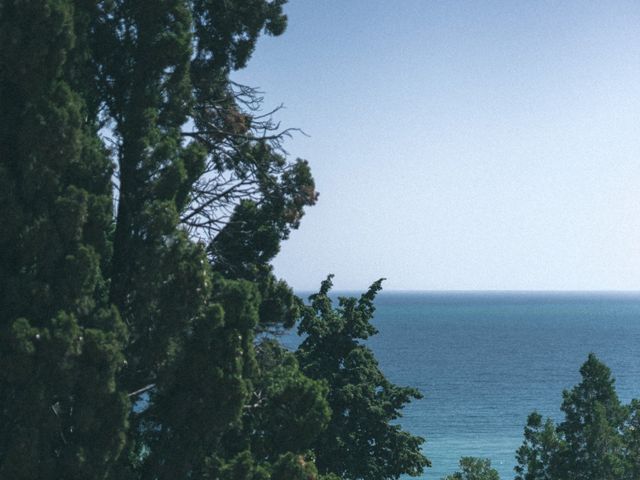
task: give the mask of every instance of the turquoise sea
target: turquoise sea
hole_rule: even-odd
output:
[[[619,396],[625,403],[640,396],[640,293],[517,293],[423,292],[419,293],[381,292],[376,301],[375,325],[380,333],[369,341],[386,375],[395,383],[418,388],[425,397],[407,406],[400,424],[412,433],[425,437],[424,452],[433,463],[421,479],[438,479],[455,470],[460,456],[489,457],[503,480],[514,478],[515,451],[521,443],[523,427],[527,416],[534,409],[557,420],[561,419],[560,405],[563,389],[571,387],[579,381],[579,368],[592,351],[613,370]]]

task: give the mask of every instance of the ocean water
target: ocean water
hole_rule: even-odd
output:
[[[420,479],[437,479],[456,470],[460,456],[489,457],[503,480],[514,478],[515,452],[522,441],[522,434],[527,415],[534,410],[561,421],[562,391],[580,382],[579,368],[592,351],[611,368],[621,400],[627,402],[640,396],[640,294],[634,293],[407,293],[383,292],[377,297],[374,324],[380,332],[367,343],[375,352],[383,372],[395,383],[418,388],[425,396],[406,407],[400,423],[407,430],[426,439],[423,450],[433,464]]]

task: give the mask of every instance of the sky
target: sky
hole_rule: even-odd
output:
[[[309,136],[297,135],[285,144],[291,158],[302,157],[310,161],[320,196],[274,261],[275,272],[297,290],[315,290],[328,273],[333,273],[335,289],[361,290],[382,276],[387,290],[640,290],[640,1],[561,1],[293,0],[284,8],[290,21],[284,36],[262,38],[247,68],[235,74],[233,79],[262,89],[266,108],[285,104],[277,116],[283,126],[301,128]]]

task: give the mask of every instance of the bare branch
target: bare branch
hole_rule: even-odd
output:
[[[155,388],[156,384],[150,384],[135,391],[128,394],[127,396],[130,397],[134,397],[146,392],[154,388]]]

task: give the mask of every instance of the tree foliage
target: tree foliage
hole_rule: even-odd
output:
[[[563,400],[561,408],[565,415],[564,421],[556,425],[549,419],[545,423],[537,412],[530,415],[524,432],[525,440],[517,453],[516,480],[558,480],[570,478],[578,480],[637,479],[638,452],[635,425],[637,421],[637,402],[635,401],[628,407],[621,404],[617,396],[610,370],[591,353],[580,370],[582,381],[573,388],[563,392]]]
[[[96,121],[88,116],[90,108],[81,86],[87,47],[75,30],[84,26],[84,8],[65,1],[44,0],[24,2],[3,1],[0,7],[0,123],[0,352],[0,478],[104,478],[123,448],[128,406],[127,396],[116,386],[116,376],[123,364],[122,346],[127,336],[118,312],[108,301],[108,281],[103,272],[112,255],[108,236],[111,224],[111,167],[106,150],[98,138]]]
[[[0,297],[0,477],[16,479],[82,479],[155,480],[168,479],[289,480],[293,479],[386,478],[419,473],[428,462],[419,454],[420,441],[390,423],[416,391],[391,385],[380,372],[370,351],[358,343],[375,332],[369,323],[379,282],[359,300],[344,301],[341,313],[311,314],[327,295],[327,285],[308,310],[285,282],[274,275],[270,262],[318,195],[307,161],[289,159],[281,144],[291,131],[279,129],[270,112],[262,113],[260,92],[231,81],[232,72],[246,65],[261,34],[279,35],[285,30],[284,0],[184,0],[140,1],[4,0],[0,5]],[[346,350],[329,350],[329,338],[313,334],[297,355],[287,351],[273,339],[273,333],[292,326],[305,314],[304,330],[341,317],[345,326],[330,333]],[[336,460],[329,440],[335,433],[348,448],[350,467]],[[336,371],[316,369],[333,354],[343,365]]]
[[[443,480],[499,480],[499,475],[497,471],[491,467],[491,462],[489,459],[485,459],[472,457],[462,457],[459,462],[459,466],[460,470],[443,478]]]
[[[553,420],[547,419],[544,423],[542,417],[538,412],[534,412],[529,415],[524,431],[524,442],[516,453],[517,464],[515,468],[516,474],[516,480],[551,480],[556,477],[556,473],[559,469],[558,465],[560,442]]]
[[[388,381],[380,370],[372,351],[361,342],[378,332],[370,322],[375,311],[374,300],[381,287],[382,280],[377,281],[359,298],[340,298],[338,308],[334,308],[329,293],[332,285],[331,276],[324,281],[318,294],[313,295],[299,328],[299,334],[306,336],[296,353],[305,374],[312,378],[326,382],[329,387],[328,401],[333,414],[327,428],[320,435],[314,445],[318,467],[321,473],[335,473],[342,478],[378,480],[396,478],[402,474],[419,475],[430,462],[419,451],[424,439],[410,434],[393,422],[399,418],[401,409],[413,398],[422,398],[416,389],[397,386]]]

